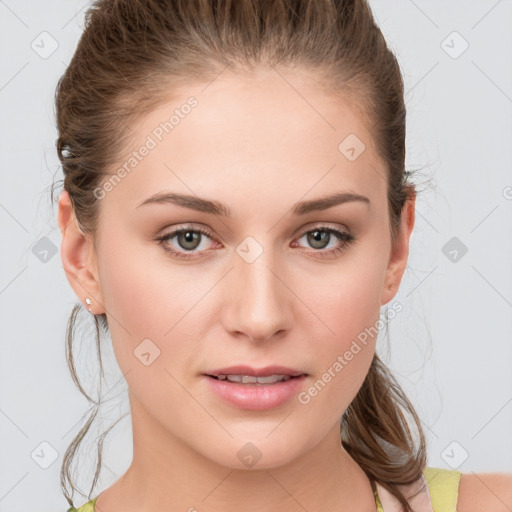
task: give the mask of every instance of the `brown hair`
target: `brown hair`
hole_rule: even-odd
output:
[[[227,67],[242,74],[263,67],[283,68],[298,66],[315,74],[324,90],[346,97],[362,116],[374,137],[374,144],[387,169],[387,192],[391,239],[395,242],[405,201],[417,193],[405,169],[406,111],[404,101],[404,87],[399,65],[375,22],[367,0],[94,0],[86,13],[84,30],[72,59],[56,88],[57,149],[64,173],[64,189],[69,193],[77,221],[84,232],[95,235],[100,204],[94,193],[110,167],[117,162],[132,134],[129,129],[142,115],[168,99],[173,87],[212,80]],[[358,393],[340,420],[340,439],[346,449],[373,482],[377,481],[399,499],[406,511],[412,511],[399,486],[419,479],[426,464],[426,444],[419,417],[398,383],[376,354]],[[67,484],[76,490],[69,472],[75,454],[101,406],[85,392],[76,374],[73,353],[73,335],[76,317],[82,305],[76,304],[67,325],[66,354],[70,370],[79,389],[94,406],[90,417],[66,451],[61,468],[61,485],[67,501],[73,506],[72,498],[67,491]],[[100,340],[103,332],[108,333],[106,314],[94,316],[98,357],[102,373]],[[96,470],[90,493],[94,490],[101,467],[101,439]],[[420,439],[414,440],[405,415],[411,416]]]

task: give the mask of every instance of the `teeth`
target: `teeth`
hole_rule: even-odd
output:
[[[258,377],[242,375],[219,375],[216,377],[220,380],[228,380],[232,382],[244,383],[244,384],[248,383],[271,384],[282,381],[286,381],[292,378],[288,375],[273,375],[262,377]]]

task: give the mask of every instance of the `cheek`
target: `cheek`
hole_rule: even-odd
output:
[[[122,257],[112,252],[102,261],[104,272],[102,282],[113,349],[118,365],[128,384],[130,393],[154,417],[166,417],[168,421],[172,420],[164,410],[163,404],[172,404],[168,410],[190,410],[190,397],[183,390],[179,383],[183,380],[180,374],[183,367],[189,367],[188,361],[193,361],[194,344],[183,342],[192,335],[191,321],[201,308],[194,308],[205,292],[198,283],[194,283],[194,274],[189,272],[185,275],[185,266],[177,266],[165,261],[165,255],[158,254],[158,250],[142,250],[136,247],[129,250],[129,243],[125,243]],[[199,412],[190,413],[191,417]]]
[[[379,263],[378,258],[358,254],[354,256],[354,263],[348,260],[334,272],[330,268],[324,276],[320,275],[314,283],[304,282],[301,293],[312,312],[308,317],[315,319],[311,323],[318,335],[324,340],[322,344],[331,352],[336,349],[342,349],[360,334],[368,331],[373,327],[378,327],[378,321],[381,305],[382,284],[385,270],[384,263]]]
[[[166,352],[173,352],[173,357],[178,357],[180,348],[184,350],[188,347],[178,341],[185,336],[184,332],[195,312],[194,307],[200,300],[205,291],[201,285],[201,276],[190,271],[190,267],[177,265],[168,260],[164,250],[156,245],[152,247],[145,242],[131,238],[113,234],[105,240],[99,265],[103,296],[114,348],[120,366],[123,371],[130,369],[134,362],[140,363],[134,352],[144,340],[148,339],[160,349],[159,364],[166,360]],[[152,345],[146,341],[150,353]],[[122,247],[122,252],[116,249]]]
[[[374,252],[372,256],[357,256],[357,264],[343,264],[335,275],[330,271],[329,280],[319,279],[316,287],[304,285],[303,292],[304,300],[316,314],[314,321],[305,321],[303,327],[310,331],[308,338],[315,340],[314,351],[317,373],[312,387],[308,389],[301,403],[312,409],[318,408],[318,414],[331,414],[333,422],[344,412],[359,390],[365,378],[374,355],[379,329],[382,325],[380,318],[380,306],[381,285],[384,273],[384,263],[380,263]]]

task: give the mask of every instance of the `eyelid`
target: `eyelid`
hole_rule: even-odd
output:
[[[304,225],[300,228],[294,232],[292,236],[295,238],[299,236],[302,236],[308,232],[320,228],[333,229],[339,231],[343,231],[350,235],[350,231],[348,227],[342,224],[333,223],[322,221],[318,221],[314,222],[307,223],[304,227]]]

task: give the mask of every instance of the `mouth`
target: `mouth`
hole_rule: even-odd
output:
[[[273,364],[268,366],[257,368],[244,364],[231,365],[233,366],[219,368],[207,371],[202,374],[212,378],[229,382],[233,382],[245,384],[270,384],[280,382],[307,375],[305,372],[299,369]]]
[[[257,411],[270,410],[290,402],[301,392],[305,385],[308,374],[300,373],[293,375],[282,373],[259,372],[269,374],[263,375],[252,375],[229,373],[216,373],[203,374],[203,378],[214,396],[237,408]]]
[[[219,381],[223,381],[227,383],[231,383],[251,385],[273,385],[290,380],[299,378],[307,374],[294,375],[284,374],[276,374],[265,376],[242,375],[226,374],[212,375],[206,374],[206,376]]]

